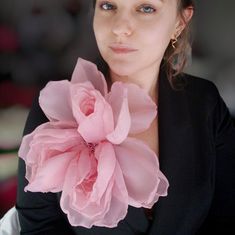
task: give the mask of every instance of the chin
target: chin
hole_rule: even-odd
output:
[[[110,66],[110,70],[115,74],[119,76],[126,77],[124,76],[129,76],[135,72],[131,72],[133,71],[127,68],[123,68],[117,67],[113,66],[115,67]]]
[[[114,62],[107,61],[107,65],[108,64],[111,71],[115,74],[119,76],[130,76],[130,75],[135,73],[136,71],[136,69],[127,62],[126,61]]]

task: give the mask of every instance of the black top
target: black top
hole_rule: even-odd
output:
[[[106,228],[94,227],[90,229],[70,226],[59,205],[59,195],[51,193],[25,193],[23,189],[27,183],[24,177],[25,173],[25,163],[19,158],[19,177],[17,205],[21,227],[21,234],[28,235],[109,235],[135,235],[139,234],[158,235],[200,235],[217,234],[235,234],[235,201],[235,128],[227,108],[213,83],[202,79],[187,75],[183,76],[186,83],[184,89],[173,90],[165,76],[161,74],[159,84],[159,103],[158,107],[159,123],[159,144],[160,148],[159,157],[161,169],[168,179],[170,185],[167,197],[160,198],[153,208],[153,218],[152,223],[148,220],[143,208],[136,208],[129,206],[128,213],[125,219],[120,222],[116,228]],[[31,110],[25,127],[24,134],[30,133],[39,125],[47,121],[36,100]]]

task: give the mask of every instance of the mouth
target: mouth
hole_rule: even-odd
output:
[[[114,45],[110,45],[109,47],[114,53],[119,54],[125,54],[132,53],[138,51],[138,50],[134,48],[127,45],[121,44],[112,44]]]

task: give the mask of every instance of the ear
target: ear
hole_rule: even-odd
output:
[[[188,24],[192,17],[194,12],[194,8],[191,6],[187,7],[187,8],[183,10],[181,19],[183,16],[183,22],[184,20],[185,24]]]
[[[172,36],[172,39],[177,38],[178,38],[178,37],[190,21],[193,15],[194,11],[193,7],[191,6],[190,6],[186,8],[181,12],[183,13],[179,14],[175,25],[175,29]]]

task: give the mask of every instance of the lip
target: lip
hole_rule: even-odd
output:
[[[138,50],[128,45],[122,44],[113,44],[108,47],[115,53],[118,54],[126,54],[138,51]]]

